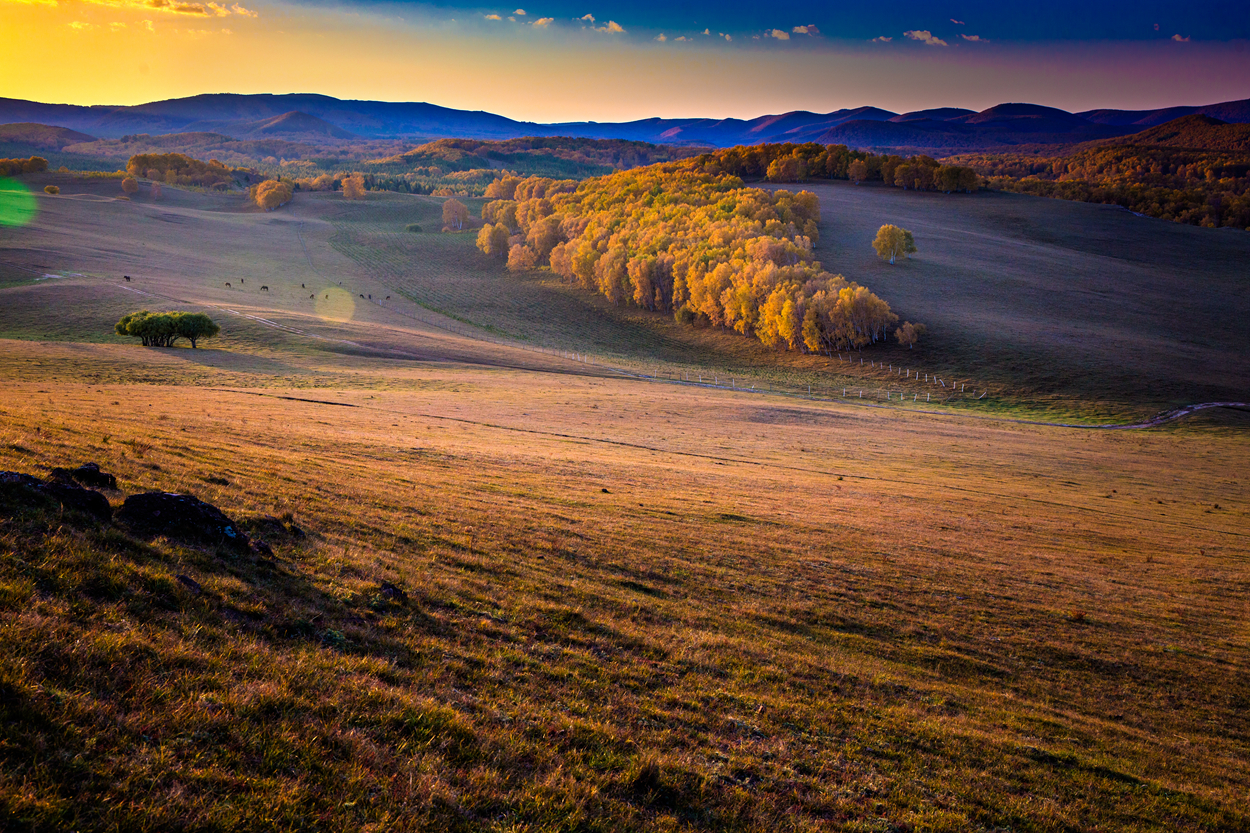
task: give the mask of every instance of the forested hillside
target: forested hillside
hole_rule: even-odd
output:
[[[1168,220],[1202,226],[1250,229],[1250,125],[1228,124],[1200,115],[1187,116],[1125,138],[1055,154],[972,154],[953,157],[949,161],[969,166],[987,178],[992,188],[1080,201],[1117,204],[1134,212]]]
[[[487,195],[498,198],[483,206],[479,249],[506,260],[516,272],[547,265],[556,274],[615,302],[673,314],[683,322],[729,328],[776,348],[821,352],[862,347],[889,337],[898,318],[884,301],[865,288],[827,271],[811,254],[819,216],[818,199],[809,192],[770,191],[746,187],[739,177],[720,172],[713,158],[703,157],[693,161],[653,166],[578,183],[538,178],[505,178],[492,185]]]

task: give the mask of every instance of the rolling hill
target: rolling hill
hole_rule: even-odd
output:
[[[951,106],[902,114],[868,106],[822,114],[800,110],[750,119],[645,119],[619,123],[572,122],[549,124],[519,121],[490,113],[458,110],[425,103],[353,101],[312,94],[268,95],[209,94],[131,106],[87,106],[49,104],[0,98],[0,121],[55,125],[110,139],[137,133],[163,134],[201,131],[222,132],[243,139],[278,135],[322,142],[368,139],[425,139],[448,138],[507,139],[534,136],[563,136],[725,147],[766,142],[834,142],[874,148],[947,149],[978,150],[1025,144],[1071,144],[1121,135],[1197,112],[1228,122],[1250,122],[1250,99],[1196,107],[1177,107],[1148,111],[1094,110],[1075,114],[1041,105],[1010,103],[975,112]]]

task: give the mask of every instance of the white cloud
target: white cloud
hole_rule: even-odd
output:
[[[966,25],[965,22],[951,18],[950,21],[955,24],[961,26]]]
[[[894,39],[891,37],[880,36],[880,37],[873,38],[871,42],[878,43],[888,43]]]
[[[987,42],[986,40],[977,35],[973,35],[961,34],[960,37],[965,40],[971,42]]]
[[[606,26],[596,28],[596,31],[612,34],[622,34],[626,32],[626,30],[614,21],[609,20]]]
[[[668,39],[665,34],[662,33],[654,39],[659,42],[666,42]]]
[[[1190,37],[1186,36],[1182,36],[1179,34],[1174,34],[1171,39],[1177,42],[1190,42]]]
[[[554,21],[554,18],[548,17],[544,17],[536,20],[532,24],[534,27],[545,28]]]
[[[596,22],[596,18],[591,14],[587,14],[578,19],[593,24]]]
[[[680,36],[675,39],[676,42],[685,42],[690,41],[693,39],[685,36]]]
[[[488,20],[498,21],[502,20],[501,16],[497,14],[488,14],[483,17]]]
[[[513,13],[514,15],[519,16],[526,16],[527,12],[523,9],[517,8]]]
[[[255,11],[249,10],[237,4],[235,4],[230,7],[236,14],[247,17],[258,17],[258,13]]]
[[[792,31],[796,34],[804,34],[812,36],[818,36],[821,34],[819,28],[814,24],[807,24],[809,25],[795,26]]]
[[[764,33],[770,37],[780,40],[790,40],[790,34],[780,29],[773,29]]]
[[[710,29],[705,28],[705,29],[702,34],[706,36],[710,36]]]
[[[727,42],[732,42],[733,38],[730,34],[720,33],[720,36],[724,38]]]
[[[67,24],[68,27],[77,31],[86,31],[94,28],[94,24],[79,21],[75,21]]]
[[[947,42],[934,36],[929,30],[910,30],[903,33],[907,38],[923,42],[931,46],[948,46]]]

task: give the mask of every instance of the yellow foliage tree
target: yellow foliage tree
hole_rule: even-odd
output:
[[[517,244],[511,247],[508,254],[507,263],[508,270],[515,273],[530,271],[536,267],[537,263],[537,258],[533,251],[526,246]]]
[[[445,201],[443,205],[443,221],[445,228],[455,230],[461,230],[470,218],[469,212],[466,206],[458,200],[452,198]]]
[[[139,191],[139,185],[136,179],[132,176],[128,176],[122,180],[121,187],[124,193],[131,196]]]
[[[918,252],[911,232],[891,224],[881,226],[873,243],[874,249],[881,258],[895,265],[897,256],[901,256],[906,259],[912,253]]]
[[[501,223],[493,225],[487,223],[480,231],[477,238],[477,247],[484,253],[491,256],[503,258],[509,255],[509,244],[510,230]]]
[[[272,211],[289,202],[293,195],[293,189],[291,185],[279,180],[267,180],[252,187],[250,195],[255,204],[266,211]]]
[[[342,183],[343,194],[346,199],[353,200],[361,200],[365,199],[366,192],[363,174],[355,173],[343,178]]]

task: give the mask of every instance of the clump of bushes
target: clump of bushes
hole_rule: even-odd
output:
[[[47,170],[48,164],[47,160],[41,157],[33,156],[26,159],[0,159],[0,176],[18,176],[23,174],[43,172]]]
[[[44,188],[45,193],[52,195],[58,195],[60,192],[60,187],[53,185],[49,185]]]
[[[422,227],[418,224],[413,223],[406,225],[405,229],[407,232],[418,233],[422,232]]]
[[[175,312],[153,313],[145,309],[122,317],[115,326],[116,334],[140,338],[144,346],[172,347],[179,338],[186,338],[194,349],[198,347],[198,339],[216,337],[221,328],[204,313]]]

